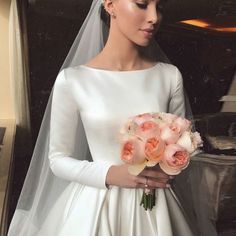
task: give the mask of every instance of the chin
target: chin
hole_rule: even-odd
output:
[[[138,42],[136,44],[141,47],[145,47],[149,45],[151,41],[152,40],[144,40],[146,41]]]

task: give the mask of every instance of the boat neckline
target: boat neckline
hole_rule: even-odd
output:
[[[156,64],[150,67],[144,69],[130,70],[109,70],[103,69],[92,67],[85,65],[80,65],[81,68],[84,68],[90,70],[104,72],[120,73],[130,73],[145,72],[150,71],[154,69],[161,64],[161,62],[157,62]]]

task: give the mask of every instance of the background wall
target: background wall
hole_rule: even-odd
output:
[[[8,29],[9,17],[9,13],[11,0],[0,0],[0,73],[1,71],[0,78],[0,119],[14,119],[15,117],[13,106],[13,99],[12,88],[10,78],[9,57],[9,33]]]

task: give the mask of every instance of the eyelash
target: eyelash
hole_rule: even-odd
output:
[[[145,10],[143,9],[147,9],[148,4],[142,3],[136,3],[136,4],[139,8]],[[163,8],[164,7],[160,4],[159,3],[156,7],[156,8],[158,12],[162,12]]]
[[[137,3],[135,4],[141,9],[146,9],[148,5],[149,4]]]

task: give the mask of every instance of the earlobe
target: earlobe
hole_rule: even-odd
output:
[[[114,8],[113,0],[103,0],[103,2],[104,8],[109,15],[114,18],[115,17]]]

